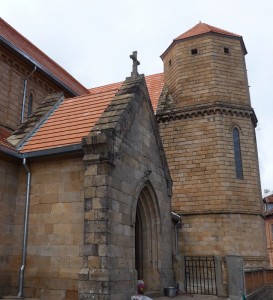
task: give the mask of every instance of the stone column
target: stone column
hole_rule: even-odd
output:
[[[241,292],[245,292],[244,268],[243,262],[243,258],[239,256],[231,255],[230,256],[226,256],[227,269],[228,277],[228,290],[229,298],[232,300],[241,300]]]
[[[84,141],[84,149],[85,153],[84,160],[85,169],[84,186],[84,241],[81,255],[83,258],[83,267],[79,275],[79,300],[106,300],[110,299],[110,283],[109,252],[110,254],[109,245],[110,226],[109,221],[109,193],[111,176],[110,175],[112,167],[112,163],[109,154],[108,147],[109,137],[103,135],[96,137],[87,137]]]
[[[217,296],[224,297],[228,296],[223,282],[222,265],[222,257],[216,256],[214,259],[215,263],[215,267],[216,283]]]

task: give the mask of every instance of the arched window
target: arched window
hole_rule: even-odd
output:
[[[33,93],[30,93],[28,103],[27,117],[30,117],[31,113],[32,115],[33,103]]]
[[[241,154],[240,141],[239,130],[235,127],[233,130],[233,136],[234,154],[235,162],[236,174],[236,178],[239,179],[243,179],[243,171]]]

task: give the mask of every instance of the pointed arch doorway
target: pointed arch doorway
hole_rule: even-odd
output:
[[[135,239],[135,267],[138,275],[138,280],[143,280],[145,284],[145,291],[159,291],[161,286],[160,281],[160,274],[159,270],[160,262],[159,252],[160,230],[160,217],[158,204],[155,192],[150,184],[146,182],[139,195],[136,208]]]

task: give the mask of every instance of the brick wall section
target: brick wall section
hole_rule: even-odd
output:
[[[1,213],[0,224],[0,295],[7,294],[11,293],[11,274],[10,270],[12,265],[11,263],[12,261],[11,256],[13,252],[13,246],[14,238],[13,240],[14,227],[13,229],[14,222],[14,218],[16,203],[17,176],[18,168],[16,164],[2,160],[0,160],[0,209]]]
[[[25,273],[25,296],[30,297],[37,297],[43,299],[51,299],[66,300],[77,299],[78,279],[78,275],[82,266],[82,259],[80,251],[83,239],[83,167],[81,158],[70,159],[64,160],[40,163],[28,163],[32,175],[30,205],[27,266]],[[15,220],[14,240],[15,242],[13,251],[12,266],[13,273],[12,284],[15,291],[18,285],[18,272],[21,261],[21,253],[23,229],[24,211],[26,187],[26,173],[24,169],[20,167]]]
[[[250,101],[248,87],[244,55],[239,38],[229,38],[218,35],[209,34],[189,39],[180,41],[173,46],[163,59],[164,65],[165,83],[175,100],[174,106],[170,107],[177,109],[195,105],[212,103],[217,101],[240,105],[250,105]],[[197,49],[198,54],[194,55],[190,54],[192,49]],[[224,54],[224,47],[229,47],[229,54]]]
[[[33,69],[21,61],[12,54],[1,47],[0,52],[0,72],[1,76],[0,85],[0,121],[2,125],[14,130],[20,125],[21,119],[22,103],[23,99],[24,81]],[[28,100],[31,91],[33,94],[33,110],[37,107],[45,96],[54,92],[61,92],[61,89],[45,78],[39,72],[35,72],[28,81],[27,85],[27,89],[25,111],[25,117],[27,117]]]
[[[123,300],[127,299],[136,292],[135,249],[135,228],[136,208],[139,195],[148,182],[153,188],[156,194],[155,207],[150,201],[150,209],[157,211],[156,218],[150,211],[150,215],[153,220],[154,235],[150,241],[153,246],[147,245],[154,254],[151,258],[151,282],[146,281],[146,285],[162,292],[163,288],[174,282],[171,267],[172,242],[170,208],[170,198],[167,184],[169,180],[167,167],[161,154],[163,149],[160,143],[159,135],[150,102],[148,102],[147,89],[142,77],[134,80],[127,79],[121,89],[120,94],[115,97],[90,134],[84,141],[85,153],[85,232],[84,249],[85,265],[80,276],[80,284],[79,289],[80,299],[101,299]]]

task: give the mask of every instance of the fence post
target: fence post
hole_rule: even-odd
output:
[[[214,256],[215,268],[216,284],[217,296],[224,297],[228,296],[224,286],[223,282],[222,265],[222,258],[218,256]]]
[[[230,256],[226,256],[227,269],[228,277],[228,290],[229,298],[232,300],[241,300],[241,297],[240,293],[241,291],[245,291],[244,268],[243,263],[243,258],[239,256],[235,256],[231,255]]]

